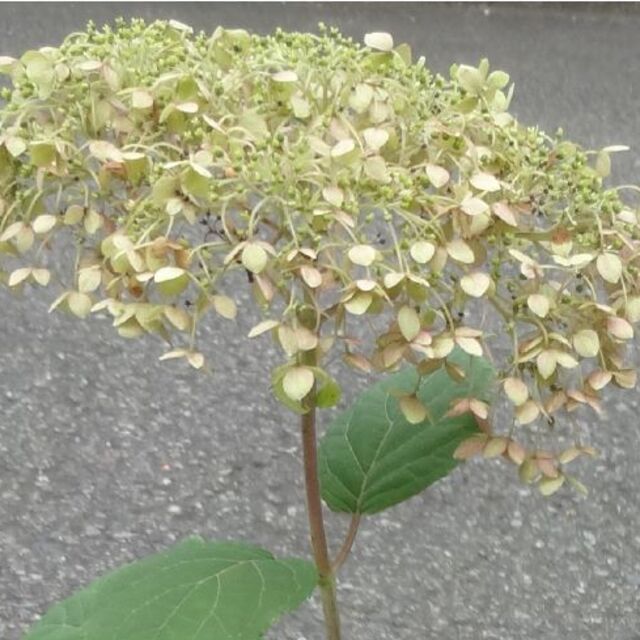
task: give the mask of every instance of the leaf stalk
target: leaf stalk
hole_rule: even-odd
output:
[[[336,555],[336,556],[332,565],[332,572],[336,575],[347,559],[350,553],[357,534],[361,518],[360,513],[354,513],[351,518],[350,524],[344,541],[342,546]]]

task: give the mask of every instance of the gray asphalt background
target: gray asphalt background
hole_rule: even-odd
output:
[[[16,640],[45,607],[108,570],[196,532],[208,538],[249,540],[282,554],[308,553],[296,425],[270,395],[264,369],[277,360],[268,340],[249,342],[243,338],[255,318],[249,313],[234,325],[212,326],[205,341],[216,370],[208,378],[175,363],[158,363],[161,345],[151,340],[126,343],[102,321],[81,322],[46,313],[49,300],[0,293],[0,639]],[[564,491],[547,501],[515,482],[511,468],[496,462],[469,464],[428,492],[364,523],[340,586],[346,639],[537,640],[640,640],[640,462],[639,393],[609,394],[606,419],[585,425],[603,456],[579,468],[591,491],[588,500]],[[437,71],[446,72],[453,61],[474,63],[483,56],[510,73],[517,86],[513,109],[520,119],[551,131],[560,126],[583,145],[628,144],[635,150],[617,157],[617,180],[640,180],[640,5],[330,4],[54,4],[12,3],[0,5],[0,53],[16,55],[31,47],[54,44],[92,18],[99,24],[118,15],[174,18],[211,32],[218,24],[266,32],[279,25],[287,29],[312,30],[320,19],[358,38],[373,30],[391,30],[397,42],[406,41]],[[313,600],[270,632],[270,640],[321,640],[319,608]],[[344,517],[330,516],[330,535],[335,541],[346,525]],[[348,398],[367,381],[353,375],[344,394]]]

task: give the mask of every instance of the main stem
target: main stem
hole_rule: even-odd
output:
[[[324,614],[326,633],[327,640],[337,640],[341,639],[339,616],[336,598],[335,576],[331,566],[328,550],[323,517],[322,506],[317,464],[316,417],[315,397],[308,397],[311,407],[308,412],[302,415],[301,424],[307,509],[310,529],[312,550],[319,577],[319,584]]]

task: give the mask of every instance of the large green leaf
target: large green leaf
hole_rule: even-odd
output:
[[[24,639],[31,640],[257,640],[280,614],[295,608],[312,592],[318,580],[312,564],[304,560],[292,559],[278,560],[262,549],[235,543],[210,543],[198,538],[191,538],[165,552],[157,554],[114,571],[51,609]]]
[[[417,396],[429,410],[429,417],[419,425],[409,423],[399,409],[396,391],[409,392],[414,391],[418,375],[414,368],[407,368],[375,384],[359,396],[352,408],[339,415],[329,427],[320,444],[319,464],[323,498],[332,510],[354,513],[371,514],[392,506],[418,493],[450,472],[458,463],[451,456],[460,442],[477,431],[475,419],[469,414],[451,418],[444,417],[454,399],[468,397],[487,399],[494,379],[493,369],[487,361],[456,350],[448,359],[466,372],[465,380],[457,383],[443,368],[423,378]]]

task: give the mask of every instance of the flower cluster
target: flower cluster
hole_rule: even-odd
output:
[[[361,45],[321,25],[319,35],[278,32],[266,37],[219,28],[210,36],[173,21],[148,24],[135,20],[71,35],[58,47],[28,51],[18,59],[0,56],[0,72],[10,75],[12,86],[0,92],[0,256],[6,269],[2,276],[11,289],[60,282],[63,291],[52,305],[80,317],[106,311],[120,335],[130,338],[153,332],[172,345],[162,358],[184,358],[196,369],[206,364],[197,347],[197,326],[211,314],[232,320],[238,308],[226,286],[228,273],[243,271],[266,319],[251,331],[252,338],[268,331],[281,347],[286,361],[273,374],[274,392],[293,410],[305,411],[305,398],[315,386],[321,407],[336,403],[340,387],[322,367],[330,350],[342,349],[346,363],[362,370],[390,370],[408,360],[424,375],[445,365],[453,378],[461,374],[446,358],[456,348],[476,356],[491,355],[491,341],[509,348],[496,363],[503,391],[513,407],[513,423],[502,429],[490,422],[488,406],[474,397],[459,401],[451,412],[473,411],[484,431],[458,448],[457,457],[501,455],[518,465],[522,479],[539,482],[545,494],[559,488],[566,476],[563,465],[579,455],[592,453],[576,433],[576,445],[558,452],[524,445],[523,426],[537,433],[561,413],[584,407],[600,411],[599,394],[609,383],[632,389],[637,372],[623,361],[624,349],[640,316],[638,211],[622,203],[616,188],[603,188],[615,146],[591,153],[570,142],[518,123],[507,111],[513,92],[507,75],[482,60],[478,66],[453,65],[448,79],[430,73],[422,58],[413,63],[408,45],[395,46],[389,33],[370,33]],[[59,243],[75,251],[72,269],[54,271],[50,250]],[[409,420],[420,423],[429,410],[409,395],[399,401]],[[362,326],[371,326],[374,338],[362,341]]]

